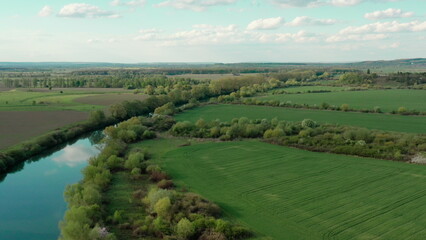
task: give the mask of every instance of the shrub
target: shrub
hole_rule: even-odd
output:
[[[133,168],[130,174],[130,178],[134,180],[141,178],[142,174],[141,176],[141,169],[139,168]]]
[[[318,124],[314,121],[310,119],[304,119],[301,124],[303,128],[315,128],[317,125]]]
[[[342,111],[349,111],[349,105],[347,104],[342,104],[340,108]]]
[[[165,180],[169,179],[168,175],[165,173],[161,171],[155,171],[151,172],[149,179],[152,181],[157,182],[162,181],[160,180]]]
[[[144,154],[139,152],[137,152],[129,155],[128,159],[125,161],[124,166],[126,168],[130,170],[131,169],[137,168],[141,168],[143,162],[145,158]]]
[[[397,111],[399,113],[397,114],[402,114],[403,115],[408,113],[408,110],[404,107],[399,107]]]
[[[173,181],[172,180],[168,180],[164,179],[162,180],[157,183],[157,187],[161,188],[162,189],[169,189],[174,187]]]
[[[111,155],[107,160],[107,167],[110,169],[114,169],[121,168],[123,164],[124,160],[122,158],[118,157],[115,155]]]
[[[204,231],[202,235],[200,236],[198,240],[225,240],[227,239],[223,233],[216,232],[210,229],[205,231]]]

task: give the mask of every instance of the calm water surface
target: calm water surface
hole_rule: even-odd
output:
[[[55,152],[49,156],[38,159],[34,159],[26,162],[24,168],[17,172],[8,174],[2,182],[0,179],[0,240],[42,240],[57,239],[59,235],[58,223],[62,220],[66,207],[64,200],[63,193],[66,185],[78,182],[82,178],[81,169],[86,165],[89,158],[99,153],[98,146],[93,144],[88,138],[82,139]]]

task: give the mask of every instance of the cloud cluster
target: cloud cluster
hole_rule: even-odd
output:
[[[299,16],[301,17],[296,17],[295,19],[285,25],[292,26],[305,26],[309,25],[312,26],[331,25],[336,24],[338,21],[335,19],[317,19],[306,16]]]
[[[388,9],[381,11],[377,11],[365,14],[364,17],[371,20],[385,19],[388,18],[405,18],[414,16],[414,12],[405,12],[400,9],[388,8],[390,9]]]
[[[65,5],[59,12],[57,15],[58,17],[77,18],[98,18],[102,17],[113,18],[117,18],[121,16],[113,12],[103,10],[100,8],[96,6],[83,3],[73,3],[71,4]]]
[[[113,0],[111,3],[112,6],[118,6],[135,7],[144,7],[146,3],[146,0],[137,0],[127,1],[117,0]]]
[[[384,34],[336,34],[326,38],[326,42],[332,43],[336,42],[355,41],[366,41],[381,40],[387,38],[388,36]]]
[[[285,20],[281,17],[277,17],[275,18],[271,18],[259,19],[255,20],[248,24],[247,29],[250,30],[263,30],[276,29],[282,26],[284,21]]]
[[[239,0],[167,0],[160,3],[156,4],[156,6],[161,7],[172,7],[176,9],[187,9],[195,11],[204,11],[209,7],[221,5],[228,5],[234,3]]]
[[[52,15],[53,14],[53,10],[52,7],[48,6],[45,6],[39,11],[38,16],[43,17],[48,17]]]
[[[403,22],[393,21],[390,22],[377,22],[360,26],[350,26],[343,29],[338,33],[343,34],[341,35],[348,34],[354,34],[375,33],[384,33],[407,32],[413,32],[426,31],[426,21],[423,22],[419,21]]]
[[[364,2],[394,2],[399,0],[272,0],[272,3],[281,7],[287,8],[294,7],[311,7],[332,6],[336,6],[341,7],[354,6]]]

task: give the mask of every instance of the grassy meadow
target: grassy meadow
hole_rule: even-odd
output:
[[[289,101],[293,103],[313,105],[319,106],[324,102],[331,105],[340,106],[343,104],[348,104],[350,108],[357,109],[368,109],[372,110],[376,107],[380,107],[382,111],[387,112],[394,110],[398,110],[399,107],[404,107],[410,110],[426,111],[426,91],[422,90],[394,89],[388,90],[379,90],[357,91],[339,91],[323,93],[291,94],[270,95],[259,97],[258,98],[262,100],[276,100],[284,102]],[[305,89],[312,89],[312,87],[308,87]]]
[[[110,105],[117,102],[120,102],[125,100],[144,99],[145,95],[136,95],[124,90],[113,92],[106,90],[104,92],[93,90],[66,90],[38,91],[23,89],[13,89],[8,91],[4,91],[0,93],[0,111],[44,111],[65,110],[88,111],[99,109],[103,109],[105,105]]]
[[[426,117],[422,116],[407,116],[383,114],[379,114],[351,112],[330,111],[318,110],[292,109],[277,107],[240,105],[209,105],[189,110],[177,115],[176,118],[179,121],[190,121],[194,122],[201,118],[205,120],[212,120],[219,119],[223,121],[230,121],[234,118],[246,117],[250,119],[271,119],[276,117],[280,120],[295,121],[301,121],[308,118],[323,123],[328,123],[345,125],[349,125],[381,130],[414,133],[426,133]]]
[[[228,217],[249,227],[258,233],[257,238],[276,239],[423,239],[426,233],[425,227],[426,219],[423,209],[426,200],[425,187],[426,169],[418,166],[404,163],[311,152],[254,141],[230,142],[211,142],[182,147],[177,147],[181,141],[163,139],[145,142],[141,145],[160,152],[155,158],[165,169],[179,186],[183,186],[219,204],[224,210]],[[169,145],[167,151],[161,148]]]

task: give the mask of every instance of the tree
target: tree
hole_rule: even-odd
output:
[[[192,223],[186,218],[182,218],[178,223],[176,227],[176,232],[179,238],[182,239],[188,239],[194,234],[195,230],[195,229]]]
[[[114,104],[110,106],[109,111],[114,118],[119,119],[125,119],[127,116],[127,111],[123,105],[121,104]]]
[[[165,197],[161,199],[154,205],[154,213],[155,211],[158,215],[159,216],[167,219],[169,217],[169,213],[172,205],[169,197]]]
[[[103,123],[105,120],[106,119],[105,114],[102,110],[95,110],[90,113],[89,121],[97,125]]]

